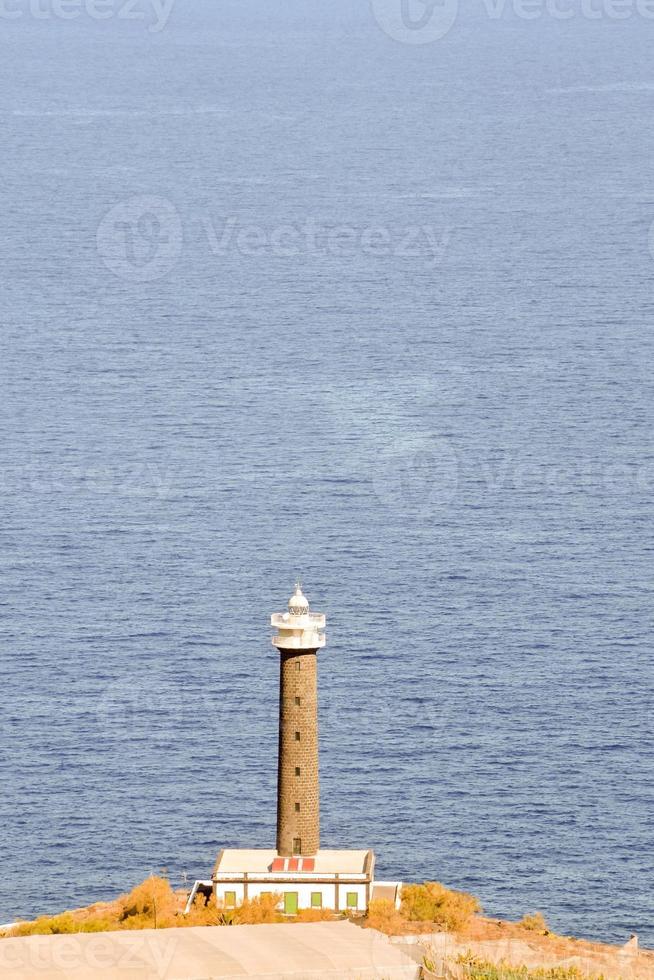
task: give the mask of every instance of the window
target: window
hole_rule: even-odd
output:
[[[296,706],[300,706],[301,704],[301,698],[298,696],[296,696],[294,700],[295,700],[295,704]]]
[[[300,804],[301,803],[297,802],[295,804],[295,812],[300,812]]]
[[[226,891],[224,898],[224,903],[227,908],[234,908],[236,905],[236,891]]]
[[[302,849],[301,838],[293,838],[293,855],[301,855]]]
[[[301,661],[299,657],[296,661],[296,671],[300,671],[301,669]]]
[[[357,892],[347,892],[346,900],[347,908],[350,909],[358,909],[358,896]]]
[[[311,892],[311,908],[322,908],[322,892]]]
[[[296,766],[295,769],[295,774],[296,776],[300,776],[301,774],[301,768],[298,766]]]
[[[295,733],[295,741],[300,741],[300,733],[301,732],[297,731]]]

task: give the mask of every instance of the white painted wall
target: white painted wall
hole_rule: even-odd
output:
[[[279,893],[283,896],[285,892],[296,892],[298,896],[298,909],[311,908],[311,892],[320,892],[322,896],[322,907],[328,909],[335,909],[335,884],[314,883],[303,881],[294,882],[278,883],[274,882],[248,883],[248,898],[254,898],[265,892]],[[351,884],[340,883],[339,888],[339,908],[335,911],[348,911],[347,894],[352,892],[357,894],[357,908],[350,911],[366,911],[366,890],[365,883]],[[216,895],[219,905],[224,905],[226,892],[236,892],[236,905],[242,904],[244,896],[244,888],[242,883],[218,882],[216,886]],[[282,902],[280,908],[284,907]]]
[[[225,904],[225,893],[230,892],[235,893],[236,899],[236,906],[242,903],[244,896],[244,892],[243,885],[236,882],[229,882],[227,883],[218,883],[216,886],[216,899],[219,905],[224,906]]]
[[[393,890],[395,908],[399,910],[401,906],[401,894],[403,882],[397,881],[381,881],[375,880],[374,886],[380,888],[386,888]]]

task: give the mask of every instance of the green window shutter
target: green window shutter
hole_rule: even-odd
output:
[[[284,913],[288,915],[296,915],[298,910],[298,893],[292,892],[286,892],[284,895]]]
[[[236,906],[236,891],[225,891],[225,897],[224,901],[226,907],[232,907],[232,908]]]
[[[322,892],[311,892],[311,908],[322,908]]]
[[[347,892],[346,903],[348,909],[358,909],[358,892]]]

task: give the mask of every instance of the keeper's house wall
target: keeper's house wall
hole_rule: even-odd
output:
[[[284,911],[284,893],[294,893],[298,895],[297,909],[312,908],[312,894],[320,893],[322,901],[320,907],[337,911],[365,911],[367,907],[366,900],[366,882],[351,884],[340,882],[338,888],[339,895],[338,908],[336,906],[336,885],[332,883],[314,883],[305,881],[291,882],[255,882],[249,881],[247,887],[248,898],[252,899],[264,893],[278,893],[281,897],[279,908]],[[244,901],[244,884],[240,882],[216,882],[215,887],[216,899],[219,907],[236,907]],[[356,896],[356,905],[348,904],[348,897]]]

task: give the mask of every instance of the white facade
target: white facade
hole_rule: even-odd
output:
[[[337,911],[364,912],[367,908],[367,888],[365,882],[341,882],[338,889],[339,893],[338,903],[336,899],[336,883],[312,882],[299,881],[267,882],[248,882],[248,899],[258,898],[263,894],[275,893],[280,895],[279,910],[284,911],[286,906],[285,897],[287,893],[297,896],[297,909],[322,908]],[[245,886],[243,882],[216,882],[215,891],[218,905],[223,908],[238,907],[244,900]],[[316,895],[320,896],[319,904],[315,900]]]
[[[256,898],[266,893],[280,895],[279,909],[290,915],[302,909],[321,908],[342,912],[366,912],[372,892],[374,879],[374,855],[372,851],[318,851],[311,871],[271,870],[285,860],[279,858],[275,850],[224,850],[219,856],[212,880],[218,905],[223,908],[238,907],[244,900]]]

